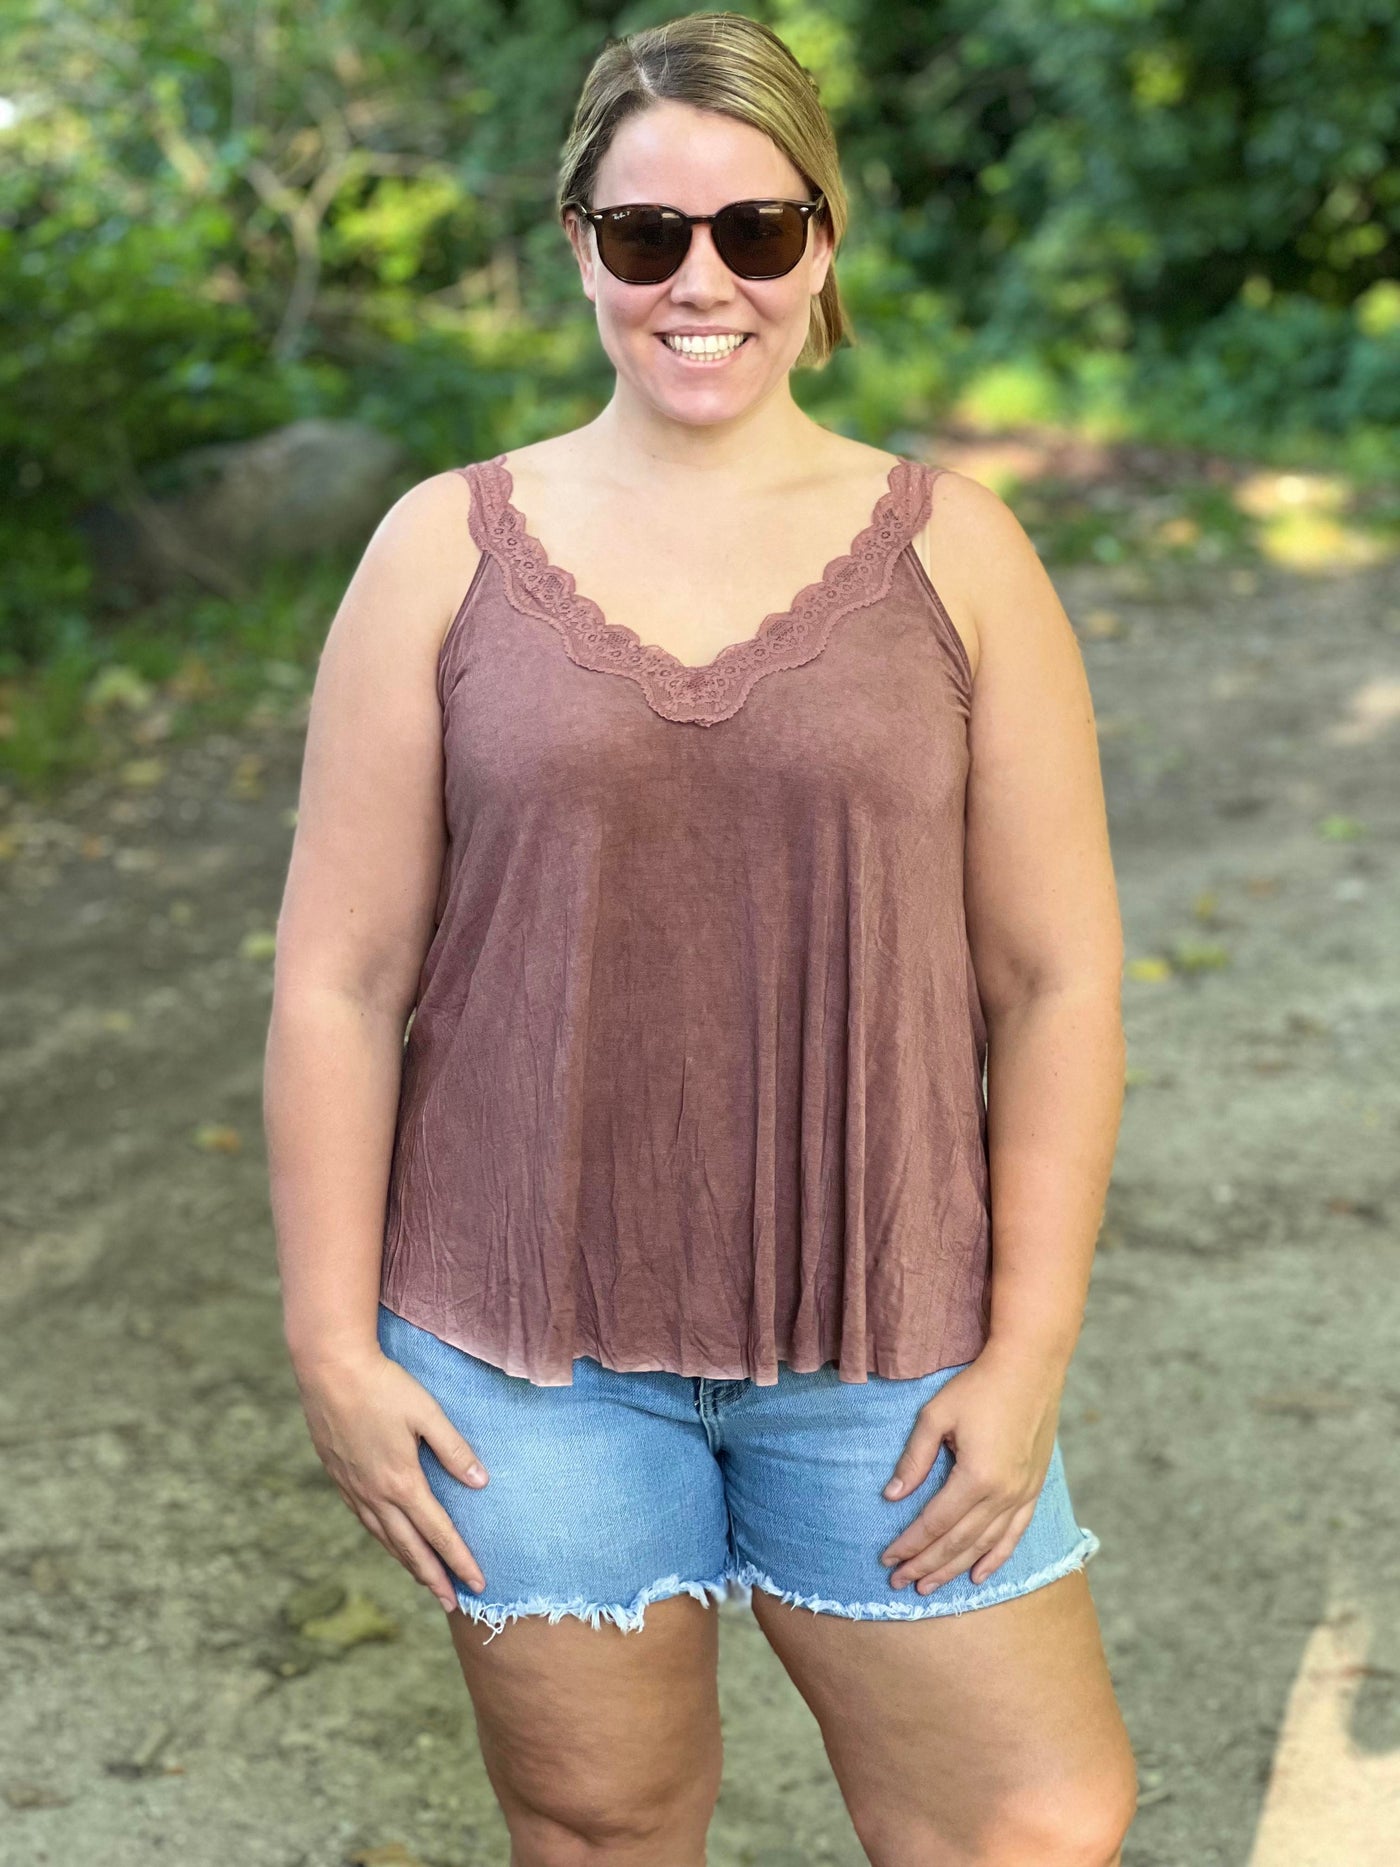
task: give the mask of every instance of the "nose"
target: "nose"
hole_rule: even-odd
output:
[[[710,224],[692,226],[690,244],[684,260],[669,282],[672,294],[688,301],[700,299],[708,304],[733,294],[733,276],[715,248]]]

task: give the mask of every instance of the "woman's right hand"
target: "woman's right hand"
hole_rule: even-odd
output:
[[[294,1368],[313,1445],[344,1501],[366,1527],[451,1613],[460,1607],[444,1561],[476,1592],[486,1583],[469,1548],[429,1486],[419,1457],[418,1438],[425,1440],[446,1470],[462,1482],[479,1487],[488,1479],[475,1454],[431,1394],[402,1367],[378,1349],[298,1364]]]

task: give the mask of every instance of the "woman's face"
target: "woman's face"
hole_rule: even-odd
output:
[[[598,260],[593,228],[570,212],[568,223],[586,294],[595,305],[601,342],[620,378],[665,416],[689,424],[721,423],[744,413],[784,381],[807,340],[811,297],[821,290],[831,258],[831,239],[825,215],[810,216],[805,254],[794,269],[778,279],[748,281],[732,273],[717,254],[708,224],[692,228],[690,247],[678,271],[660,284],[632,285],[615,278]],[[732,201],[779,198],[798,201],[814,198],[798,170],[762,131],[723,115],[667,100],[624,120],[602,160],[590,208],[649,202],[709,215]],[[691,361],[667,347],[662,332],[741,333],[745,341],[721,361]]]

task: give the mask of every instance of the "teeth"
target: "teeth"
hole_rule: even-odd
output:
[[[727,354],[738,347],[744,340],[744,334],[731,337],[700,337],[667,335],[662,338],[668,346],[682,354],[697,356],[715,356]]]

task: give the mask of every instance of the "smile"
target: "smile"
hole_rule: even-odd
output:
[[[702,367],[714,367],[725,361],[743,347],[750,334],[746,333],[724,338],[709,337],[705,338],[662,335],[658,338],[668,350],[686,363]]]

